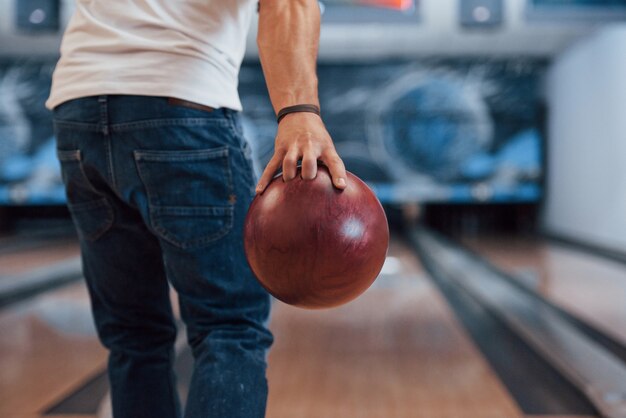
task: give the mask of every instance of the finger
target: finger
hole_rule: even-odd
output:
[[[316,154],[312,150],[308,150],[303,153],[301,175],[303,179],[307,180],[311,180],[315,178],[317,173],[317,161]]]
[[[256,193],[258,194],[263,192],[274,176],[275,173],[280,166],[284,153],[277,152],[273,156],[267,165],[256,187]]]
[[[300,154],[298,147],[294,145],[288,150],[282,162],[283,168],[283,178],[286,182],[291,180],[296,177],[297,171],[297,165]]]
[[[334,186],[340,189],[344,189],[347,185],[346,180],[347,176],[343,162],[334,149],[332,149],[324,155],[323,161],[327,166],[331,175]]]

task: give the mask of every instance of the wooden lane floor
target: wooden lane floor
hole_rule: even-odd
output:
[[[400,242],[393,242],[386,270],[391,274],[383,274],[371,289],[354,302],[336,309],[319,311],[307,311],[275,303],[271,325],[276,341],[269,357],[268,375],[270,390],[267,417],[272,418],[354,417],[365,418],[449,418],[512,418],[522,416],[520,410],[454,316],[444,299],[425,276],[413,254]]]
[[[593,416],[569,415],[529,415],[525,418],[598,418]]]
[[[4,253],[0,253],[0,280],[4,277],[10,277],[31,270],[43,267],[64,260],[80,255],[77,239],[67,238],[48,242],[44,245]]]
[[[626,345],[626,273],[626,265],[621,263],[558,244],[552,244],[538,238],[526,237],[505,236],[462,239],[463,243],[502,269],[511,273],[520,280],[529,285],[553,303]]]
[[[404,418],[514,418],[523,416],[517,405],[458,322],[442,296],[425,276],[411,251],[401,243],[393,241],[385,272],[372,288],[357,300],[341,308],[321,311],[307,311],[275,303],[271,324],[277,341],[269,357],[268,379],[270,386],[267,418],[352,418]],[[14,418],[65,417],[43,413],[104,370],[107,355],[95,338],[85,289],[82,284],[73,284],[0,311],[0,417]],[[94,415],[71,415],[72,418],[94,418]]]
[[[96,338],[89,309],[87,293],[84,284],[77,283],[11,306],[0,311],[0,417],[15,418],[39,417],[51,406],[105,368],[106,354]]]

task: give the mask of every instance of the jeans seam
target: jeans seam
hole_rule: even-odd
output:
[[[134,163],[139,178],[147,197],[148,210],[147,213],[149,218],[148,223],[150,228],[154,229],[154,215],[150,207],[150,203],[155,198],[146,185],[146,181],[141,169],[139,162],[137,158],[137,153],[135,150],[135,156],[134,160],[135,164]],[[159,203],[157,199],[158,204]]]
[[[207,126],[211,125],[226,126],[230,127],[230,121],[223,119],[197,118],[163,118],[113,124],[111,126],[111,131],[116,132],[122,132],[126,131],[161,127],[166,126]]]
[[[229,194],[233,194],[235,193],[235,189],[233,180],[233,176],[230,162],[232,157],[231,158],[230,153],[228,153],[224,159],[224,169],[227,174],[228,182],[228,188]]]
[[[103,135],[108,135],[109,128],[108,127],[108,109],[107,96],[99,96],[98,101],[100,105],[100,119],[99,124]]]
[[[234,117],[231,111],[225,111],[225,115],[229,122],[229,129],[233,135],[234,135],[237,137],[239,136],[236,129]]]
[[[117,195],[117,189],[114,169],[110,131],[109,126],[109,122],[108,101],[107,96],[103,95],[98,97],[98,101],[100,105],[100,125],[102,129],[102,134],[104,138],[104,142],[107,164],[107,175],[113,189]]]
[[[257,180],[253,166],[249,160],[246,154],[246,148],[249,148],[250,146],[245,137],[243,131],[236,122],[235,115],[236,113],[233,111],[227,111],[226,116],[230,123],[229,125],[229,129],[232,135],[238,140],[239,144],[238,151],[239,151],[244,162],[245,168],[249,174],[253,184],[252,189],[253,191]],[[254,195],[254,192],[251,193]]]
[[[246,139],[242,137],[243,143],[242,147],[240,151],[247,173],[250,177],[252,182],[252,188],[253,190],[258,180],[256,176],[251,158],[251,156],[249,160],[249,155],[247,154],[251,152],[250,146]],[[256,193],[252,192],[253,196]]]
[[[100,132],[101,128],[99,124],[72,121],[53,119],[53,123],[56,128],[61,128],[63,127],[92,132]]]
[[[229,123],[228,127],[231,134],[236,138],[237,145],[237,150],[243,159],[245,167],[249,173],[253,183],[256,183],[255,177],[256,177],[253,166],[246,156],[246,148],[250,146],[244,135],[243,129],[242,129],[240,124],[237,123],[237,119],[236,116],[240,113],[229,109],[225,109],[225,116]]]
[[[239,143],[239,148],[243,150],[245,139],[243,131],[237,123],[235,116],[237,112],[231,111],[226,113],[226,116],[229,122],[229,129],[231,133],[238,139]]]
[[[112,187],[116,194],[118,194],[118,190],[116,180],[114,168],[112,151],[111,136],[106,134],[104,139],[105,150],[106,148],[108,166],[107,171],[109,172],[109,176]]]

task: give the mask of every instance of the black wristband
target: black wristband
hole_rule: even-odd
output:
[[[283,108],[278,112],[277,117],[277,123],[279,123],[287,114],[299,112],[307,112],[316,114],[321,117],[320,109],[317,105],[309,104],[300,104],[298,105],[290,106]]]

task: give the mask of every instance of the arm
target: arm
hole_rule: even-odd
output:
[[[259,25],[257,41],[262,66],[275,114],[284,107],[299,104],[314,104],[319,106],[317,86],[316,65],[320,27],[320,12],[317,0],[260,0]],[[284,181],[290,181],[297,175],[297,161],[302,159],[302,169],[301,174],[304,179],[312,179],[316,177],[318,159],[324,162],[330,171],[335,187],[342,189],[346,187],[346,175],[343,163],[337,154],[332,141],[320,117],[312,113],[301,112],[286,115],[279,124],[275,144],[274,154],[264,171],[257,187],[257,193],[262,192],[269,183],[277,170],[282,165]]]

